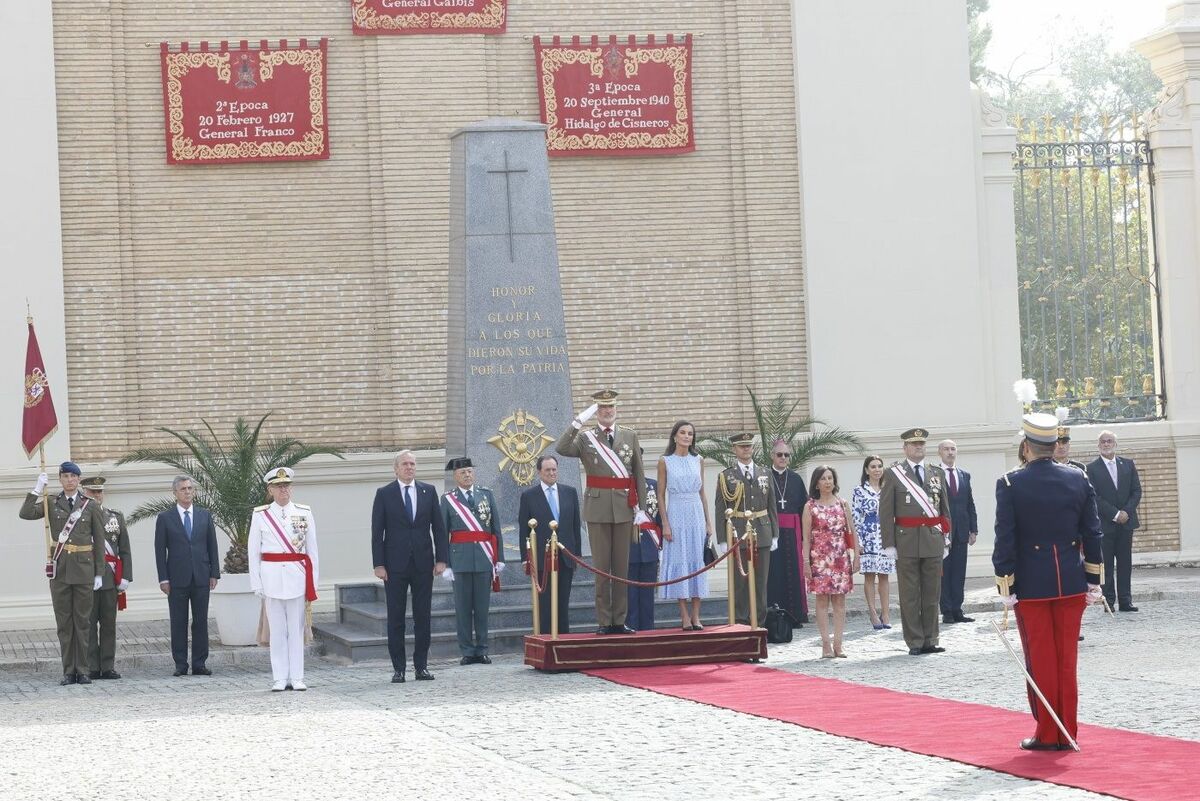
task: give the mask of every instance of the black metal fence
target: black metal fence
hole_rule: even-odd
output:
[[[1153,170],[1151,150],[1143,137],[1106,141],[1065,141],[1065,130],[1046,124],[1040,137],[1035,126],[1023,131],[1014,156],[1016,230],[1023,376],[1036,379],[1043,408],[1067,407],[1072,422],[1149,420],[1164,416],[1158,343],[1158,299],[1153,236]]]

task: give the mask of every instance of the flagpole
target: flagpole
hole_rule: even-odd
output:
[[[47,559],[53,559],[53,549],[54,545],[50,527],[48,508],[48,493],[43,486],[42,494],[43,518],[47,549]],[[44,451],[44,441],[38,447],[41,473],[46,473],[46,463]],[[27,324],[32,331],[33,320],[28,298],[26,298],[27,308]],[[40,360],[40,348],[39,350],[39,362]]]

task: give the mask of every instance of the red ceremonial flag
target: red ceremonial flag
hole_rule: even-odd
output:
[[[28,320],[28,340],[25,370],[24,389],[23,427],[22,438],[27,457],[32,458],[33,453],[57,430],[57,420],[40,350],[32,321]]]

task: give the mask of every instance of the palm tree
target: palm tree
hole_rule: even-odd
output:
[[[182,447],[151,448],[139,449],[121,458],[117,464],[140,462],[163,463],[192,478],[196,488],[196,503],[211,512],[216,526],[226,533],[231,543],[224,561],[224,572],[231,573],[248,573],[247,544],[253,508],[267,501],[261,477],[274,467],[292,467],[313,455],[326,454],[343,458],[341,450],[329,446],[305,444],[293,438],[274,438],[260,443],[263,425],[271,413],[266,413],[253,426],[241,416],[234,423],[232,441],[227,445],[222,443],[212,426],[205,420],[201,421],[208,434],[191,430],[180,432],[164,427],[156,429],[178,440]],[[174,508],[176,501],[172,497],[153,500],[138,506],[129,517],[130,523],[154,517],[160,513]]]
[[[800,472],[805,465],[822,457],[862,451],[862,443],[853,433],[836,426],[831,427],[816,418],[794,416],[801,400],[790,401],[781,393],[764,406],[751,388],[745,387],[751,399],[760,438],[754,447],[753,458],[756,463],[771,464],[770,449],[777,439],[789,443],[792,453],[788,468]],[[727,436],[715,436],[696,443],[698,453],[727,467],[732,467],[736,460]]]

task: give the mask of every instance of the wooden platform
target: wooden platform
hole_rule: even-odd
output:
[[[539,670],[555,672],[612,667],[632,667],[742,661],[767,658],[766,629],[753,629],[744,625],[709,626],[698,632],[687,632],[677,629],[665,629],[639,632],[626,635],[566,634],[553,641],[549,635],[526,635],[524,639],[524,663]]]

